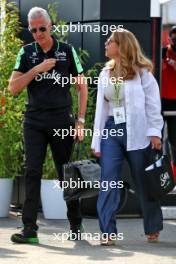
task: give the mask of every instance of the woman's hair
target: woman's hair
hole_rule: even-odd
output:
[[[111,36],[118,46],[119,48],[120,58],[120,71],[121,77],[125,80],[133,79],[137,73],[142,69],[140,68],[145,68],[149,71],[153,72],[153,65],[152,63],[143,53],[139,43],[133,33],[125,29],[122,30],[124,31],[119,32],[117,31],[113,32]],[[106,66],[112,71],[115,67],[115,61],[112,59],[106,63]]]

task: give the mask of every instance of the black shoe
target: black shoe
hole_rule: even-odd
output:
[[[37,235],[37,231],[31,227],[27,226],[29,227],[24,227],[20,233],[13,234],[11,237],[11,241],[15,243],[22,243],[35,244],[39,243],[39,240]]]
[[[69,237],[68,235],[68,240],[73,241],[75,241],[82,240],[81,235],[83,232],[84,234],[84,228],[83,224],[79,224],[81,225],[72,225],[70,228]]]

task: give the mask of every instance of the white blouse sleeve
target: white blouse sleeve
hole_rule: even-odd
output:
[[[161,131],[163,127],[163,119],[161,113],[161,102],[159,88],[157,82],[152,73],[145,69],[142,73],[141,76],[142,85],[144,90],[145,96],[145,107],[147,122],[147,132],[146,136],[157,136],[161,138]]]
[[[97,95],[96,107],[95,114],[94,125],[92,141],[91,148],[92,149],[96,152],[100,152],[100,145],[102,133],[102,131],[104,127],[108,111],[108,104],[104,99],[104,93],[103,80],[104,76],[103,71],[102,71],[99,76],[98,88]]]

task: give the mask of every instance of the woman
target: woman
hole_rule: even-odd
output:
[[[102,170],[101,175],[101,182],[106,181],[110,183],[114,181],[118,182],[121,177],[121,170],[124,157],[126,157],[129,163],[139,199],[143,214],[144,222],[144,231],[148,238],[148,242],[156,242],[160,232],[163,228],[162,217],[162,213],[159,202],[153,202],[148,199],[147,190],[144,181],[144,168],[148,165],[151,148],[157,149],[161,149],[161,132],[163,125],[163,120],[160,111],[160,97],[158,85],[152,73],[153,67],[151,61],[144,56],[142,52],[139,44],[133,33],[125,29],[121,32],[114,32],[105,44],[105,55],[110,59],[107,64],[100,74],[99,79],[96,108],[94,131],[100,130],[99,136],[95,132],[94,134],[91,146],[96,156],[100,158]],[[104,235],[101,241],[101,245],[110,245],[116,242],[112,239],[112,235],[117,234],[116,223],[116,212],[119,205],[119,188],[110,188],[106,191],[100,189],[97,207],[99,218],[100,229]],[[108,132],[108,137],[104,138],[102,135],[103,128]],[[118,81],[122,77],[123,83],[118,82],[114,83],[114,76]],[[110,131],[115,130],[124,132],[115,134]]]

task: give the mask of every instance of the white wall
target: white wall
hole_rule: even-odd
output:
[[[150,0],[151,2],[150,16],[153,17],[160,17],[160,1],[158,0]]]
[[[162,10],[163,24],[176,24],[176,0],[172,0],[162,5]]]

